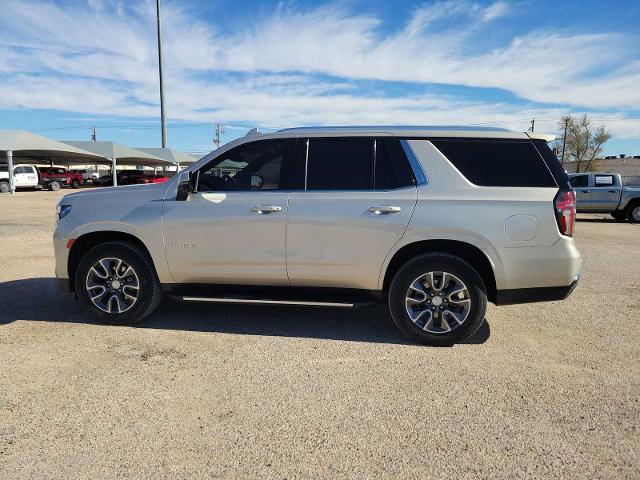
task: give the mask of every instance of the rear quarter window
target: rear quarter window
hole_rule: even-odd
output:
[[[463,139],[433,139],[431,143],[472,183],[479,186],[508,187],[554,187],[558,186],[545,162],[532,142],[528,141],[475,140]]]

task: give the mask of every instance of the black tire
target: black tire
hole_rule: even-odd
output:
[[[413,257],[395,275],[390,286],[388,298],[391,315],[395,324],[404,335],[418,343],[437,346],[446,346],[466,340],[474,334],[481,326],[484,321],[487,300],[486,289],[483,281],[474,268],[462,259],[456,256],[444,253],[431,253]],[[463,282],[466,287],[470,304],[466,318],[463,322],[445,333],[434,333],[423,330],[410,319],[405,300],[409,287],[417,278],[428,272],[446,272],[456,277]]]
[[[78,189],[80,187],[80,183],[79,180],[75,179],[71,181],[71,187],[74,189]]]
[[[5,181],[1,181],[0,184],[0,193],[9,193],[10,189],[10,187],[9,183]]]
[[[615,219],[617,221],[625,221],[626,219],[626,213],[627,212],[615,210],[617,211],[611,211],[610,213],[611,217]]]
[[[628,207],[627,210],[627,218],[630,222],[635,223],[640,223],[640,202],[636,202]]]
[[[61,184],[57,181],[53,181],[48,184],[48,189],[51,191],[56,191],[60,190],[61,186]]]
[[[150,256],[142,249],[133,243],[116,241],[101,244],[93,248],[82,257],[75,273],[74,285],[77,296],[83,307],[93,314],[102,323],[117,325],[125,325],[134,323],[141,320],[151,314],[158,306],[162,298],[162,289]],[[138,298],[128,311],[121,313],[109,313],[98,308],[92,301],[86,288],[89,269],[103,258],[114,258],[121,259],[133,268],[139,281]]]

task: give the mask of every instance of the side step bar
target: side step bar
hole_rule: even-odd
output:
[[[188,302],[222,303],[264,305],[285,305],[318,307],[357,308],[375,304],[385,300],[383,292],[364,290],[325,288],[260,286],[183,284],[164,284],[163,289],[173,300]]]
[[[252,299],[228,298],[204,297],[192,297],[184,296],[182,297],[177,297],[179,300],[187,302],[199,302],[222,303],[251,304],[293,305],[304,306],[327,307],[352,308],[356,305],[353,303],[325,302],[313,301],[291,300],[274,300]]]

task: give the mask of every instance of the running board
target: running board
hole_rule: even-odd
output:
[[[228,298],[204,297],[192,297],[185,296],[181,297],[177,297],[179,300],[187,302],[199,302],[222,303],[251,304],[291,305],[304,306],[327,307],[352,308],[356,305],[353,303],[326,302],[313,301],[291,300],[274,300],[252,299]]]
[[[188,302],[223,303],[266,305],[279,305],[345,308],[357,308],[375,304],[385,300],[382,292],[376,291],[349,289],[297,287],[256,286],[246,285],[213,285],[191,284],[163,284],[164,292],[176,300]]]

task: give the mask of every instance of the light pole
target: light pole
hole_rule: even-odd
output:
[[[162,143],[162,147],[166,149],[167,143],[167,132],[165,108],[165,101],[163,79],[163,67],[162,44],[161,22],[160,7],[160,0],[156,0],[157,12],[157,38],[158,48],[159,70],[160,105],[161,111],[161,123]]]

